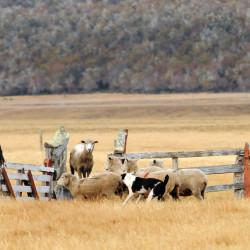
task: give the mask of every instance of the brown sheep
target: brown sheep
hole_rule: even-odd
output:
[[[88,178],[85,178],[79,179],[75,176],[69,173],[63,173],[59,180],[57,182],[58,184],[63,186],[67,188],[75,198],[96,198],[102,196],[109,196],[119,192],[121,192],[123,184],[121,180],[121,176],[117,174],[109,172],[104,172],[106,173],[100,173]]]
[[[79,178],[82,178],[82,174],[85,179],[87,173],[87,177],[89,176],[92,170],[94,162],[92,152],[93,152],[95,143],[98,143],[98,141],[94,141],[90,139],[85,140],[81,141],[84,145],[80,144],[75,145],[70,154],[69,165],[70,163],[71,174],[75,175],[74,174],[74,171],[77,171],[78,173]]]

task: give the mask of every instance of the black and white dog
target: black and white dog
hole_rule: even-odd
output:
[[[165,187],[168,181],[168,174],[165,178],[165,181],[163,182],[160,180],[152,178],[143,178],[137,177],[130,173],[126,173],[121,175],[121,177],[125,185],[128,187],[129,193],[128,197],[126,199],[123,204],[124,205],[133,197],[135,193],[138,193],[139,195],[137,202],[140,200],[142,194],[144,194],[149,192],[153,190],[157,185],[162,184],[154,191],[150,200],[154,197],[159,196],[163,196],[165,192]]]
[[[168,181],[169,177],[167,174],[165,177],[165,180],[162,182],[158,182],[155,186],[150,192],[148,197],[147,202],[150,202],[153,198],[157,197],[158,201],[161,199],[162,199],[166,189],[166,185]]]

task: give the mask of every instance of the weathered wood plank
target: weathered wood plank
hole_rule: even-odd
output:
[[[27,175],[28,174],[14,173],[7,173],[9,178],[9,179],[13,180],[17,179],[15,180],[24,180],[28,181],[29,179]],[[34,182],[35,181],[47,181],[49,182],[51,177],[49,176],[51,175],[44,175],[40,174],[42,175],[33,175]]]
[[[210,186],[207,187],[206,192],[211,192],[224,191],[231,190],[244,189],[244,184],[242,181],[241,183],[229,184],[220,185]]]
[[[12,187],[14,192],[23,192],[32,193],[32,191],[31,186],[25,186],[17,185],[13,185]],[[36,188],[38,193],[49,193],[50,191],[50,186],[37,186]],[[3,183],[2,187],[2,191],[8,191],[7,187]]]
[[[151,152],[137,153],[117,154],[108,154],[108,156],[112,156],[113,155],[118,157],[122,159],[127,159],[125,158],[132,159],[142,159],[163,158],[177,158],[198,157],[218,156],[237,155],[244,154],[244,149],[240,148],[238,149],[218,150],[195,151],[191,151],[171,152]]]
[[[213,174],[217,174],[234,173],[239,173],[244,172],[244,166],[240,164],[233,164],[231,165],[224,165],[212,166],[202,167],[184,168],[185,169],[198,169],[202,171],[206,174],[208,175]]]
[[[6,162],[6,168],[9,169],[21,170],[24,169],[25,171],[29,170],[33,171],[50,172],[54,172],[54,168],[46,167],[43,165],[24,164],[20,163]]]
[[[16,185],[22,185],[23,184],[23,180],[14,178],[16,179]],[[24,170],[22,169],[23,170],[18,170],[16,171],[20,174],[24,174]],[[22,196],[22,193],[20,192],[16,192],[16,196]],[[8,173],[9,180],[10,179],[11,179],[9,175]]]
[[[36,200],[35,197],[16,197],[16,200],[27,201],[32,201]],[[9,196],[0,196],[0,199],[9,200],[12,198]],[[40,197],[40,200],[45,201],[49,201],[49,198],[45,197]]]
[[[32,199],[32,201],[36,200],[35,197],[17,197],[17,200],[27,201],[31,201]],[[49,198],[45,197],[40,197],[40,199],[38,200],[49,201]]]

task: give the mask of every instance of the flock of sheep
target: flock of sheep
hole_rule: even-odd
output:
[[[164,181],[166,175],[170,176],[166,185],[163,200],[173,199],[178,200],[180,196],[188,196],[192,195],[202,201],[205,197],[205,192],[207,185],[207,177],[203,172],[197,169],[182,169],[178,170],[166,169],[162,162],[164,161],[154,160],[150,161],[149,166],[145,168],[138,168],[137,159],[125,159],[123,163],[122,163],[120,158],[113,156],[108,158],[104,168],[108,172],[99,173],[93,176],[89,177],[94,163],[92,153],[94,149],[94,146],[98,141],[88,139],[77,145],[71,150],[69,163],[70,165],[71,173],[64,173],[58,181],[58,184],[64,186],[70,191],[74,198],[95,198],[99,196],[109,196],[115,194],[122,196],[124,193],[127,194],[128,190],[121,178],[121,174],[128,173],[132,173],[134,176],[142,178],[152,178]],[[79,178],[74,175],[75,170],[78,174]]]

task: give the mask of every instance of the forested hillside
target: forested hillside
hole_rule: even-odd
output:
[[[11,95],[61,93],[82,93],[98,91],[140,93],[179,92],[220,91],[250,91],[250,71],[249,66],[250,52],[250,16],[248,0],[235,1],[231,0],[224,1],[220,0],[186,0],[181,1],[167,0],[129,0],[125,1],[113,0],[102,1],[58,0],[0,0],[0,95]]]

